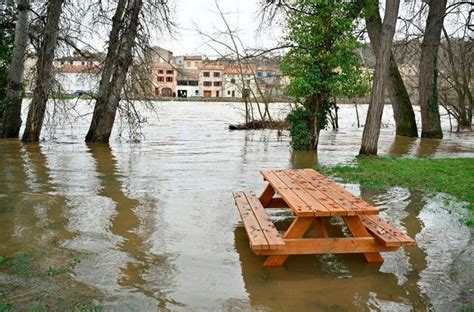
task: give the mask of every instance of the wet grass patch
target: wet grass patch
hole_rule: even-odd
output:
[[[53,310],[64,311],[103,311],[103,305],[97,305],[94,301],[102,301],[102,294],[98,291],[74,280],[74,267],[80,263],[80,254],[62,249],[44,249],[46,250],[36,249],[5,256],[0,256],[0,312],[7,311],[49,311]]]
[[[446,158],[442,159],[426,158],[365,157],[358,157],[355,163],[348,165],[342,165],[318,168],[318,170],[327,175],[336,176],[340,178],[345,182],[355,182],[365,186],[376,188],[382,188],[398,186],[411,189],[416,189],[432,193],[445,193],[454,196],[463,201],[468,202],[469,216],[466,222],[471,228],[474,227],[474,191],[472,187],[474,184],[474,158]]]

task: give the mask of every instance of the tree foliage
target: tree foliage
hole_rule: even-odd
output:
[[[9,66],[11,61],[14,39],[14,34],[15,26],[14,22],[15,18],[15,3],[13,0],[9,0],[4,2],[0,7],[1,14],[0,15],[0,121],[3,114],[4,104],[6,98],[7,88],[7,78],[9,70]]]
[[[289,31],[286,39],[293,47],[284,58],[281,66],[282,72],[292,78],[286,92],[296,98],[298,110],[305,110],[309,114],[303,114],[299,111],[295,111],[288,119],[293,128],[298,126],[292,122],[305,121],[310,143],[303,146],[292,137],[294,149],[316,149],[320,130],[325,128],[327,121],[327,116],[331,107],[336,108],[335,103],[331,101],[333,96],[340,95],[351,97],[360,92],[361,71],[359,69],[359,60],[354,51],[359,45],[353,33],[356,19],[360,12],[360,8],[353,3],[341,0],[296,0],[288,18],[288,25]]]

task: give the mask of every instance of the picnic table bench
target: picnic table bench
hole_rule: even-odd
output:
[[[379,210],[312,169],[294,169],[282,170],[261,170],[261,174],[268,183],[262,194],[258,197],[252,192],[233,192],[234,199],[249,238],[250,247],[255,254],[268,256],[264,264],[266,266],[282,266],[289,255],[308,254],[317,254],[362,253],[367,261],[377,263],[384,262],[380,252],[394,251],[403,246],[416,246],[415,241],[378,216]],[[285,233],[281,235],[265,210],[267,208],[289,208],[296,217]],[[329,237],[327,220],[331,217],[339,217],[343,219],[351,236],[347,237]],[[314,226],[319,238],[307,238],[303,236]]]

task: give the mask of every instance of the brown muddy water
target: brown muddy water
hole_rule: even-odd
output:
[[[350,311],[455,311],[473,305],[474,279],[472,232],[460,221],[466,214],[465,204],[447,195],[430,195],[402,188],[376,190],[345,183],[349,190],[380,207],[384,216],[417,240],[419,246],[386,254],[383,265],[366,264],[360,255],[292,256],[282,268],[263,268],[263,258],[252,254],[231,194],[235,190],[251,190],[259,192],[265,185],[258,171],[263,168],[302,168],[351,162],[358,152],[362,130],[356,127],[355,112],[352,106],[341,106],[340,131],[323,132],[318,158],[312,153],[290,152],[287,133],[280,137],[275,130],[229,131],[227,125],[242,120],[240,104],[216,103],[169,103],[156,103],[158,116],[149,112],[142,143],[128,143],[115,134],[110,146],[87,146],[83,142],[90,116],[76,118],[45,131],[45,141],[37,145],[24,145],[12,140],[0,142],[0,257],[0,285],[0,308],[49,310],[100,309],[114,311],[201,310]],[[474,156],[474,136],[470,134],[448,134],[443,141],[395,138],[390,107],[386,107],[380,142],[380,154],[418,157]],[[272,210],[273,219],[283,225],[292,218],[286,210]],[[274,115],[284,115],[285,106],[274,105]],[[81,103],[79,113],[91,112],[91,108]],[[449,124],[443,120],[445,130]]]

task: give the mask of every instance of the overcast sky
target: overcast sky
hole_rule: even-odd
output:
[[[226,48],[215,43],[211,43],[208,38],[199,35],[199,31],[210,35],[225,30],[225,26],[219,15],[215,4],[215,0],[175,0],[176,5],[174,15],[174,20],[177,25],[176,33],[174,39],[168,35],[162,36],[157,35],[152,42],[172,51],[177,55],[202,53],[208,55],[217,55],[214,49],[221,50]],[[275,26],[270,29],[258,32],[260,21],[258,0],[219,0],[219,4],[227,19],[232,28],[239,30],[239,36],[247,48],[254,48],[269,47],[274,46],[281,36],[281,28]],[[219,39],[226,40],[226,35]],[[215,48],[210,47],[209,44]]]

